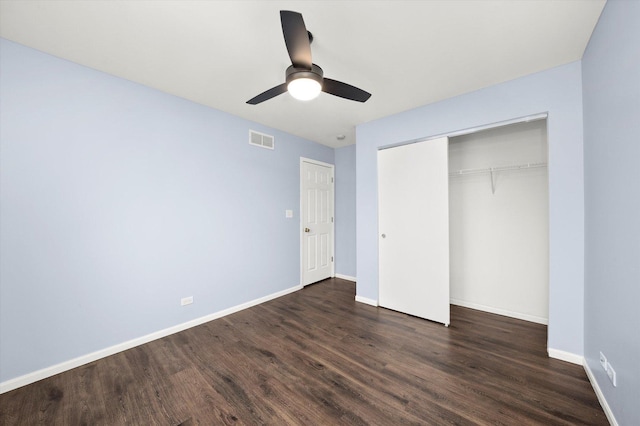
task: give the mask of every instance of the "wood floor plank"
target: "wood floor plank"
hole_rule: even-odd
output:
[[[545,326],[452,305],[450,328],[398,312],[356,303],[354,284],[344,280],[330,279],[268,302],[94,362],[10,392],[0,395],[0,425],[105,425],[316,424],[537,425],[602,425],[609,424],[581,366],[547,358]]]

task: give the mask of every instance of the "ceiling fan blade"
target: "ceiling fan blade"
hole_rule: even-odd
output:
[[[324,77],[322,87],[322,91],[336,96],[355,101],[362,102],[366,102],[371,96],[371,94],[363,90],[351,85]]]
[[[270,99],[279,95],[287,91],[287,82],[282,84],[274,87],[258,95],[246,102],[248,104],[255,105]]]
[[[280,12],[283,34],[288,53],[294,67],[311,70],[312,64],[312,60],[309,36],[301,13],[284,10]]]

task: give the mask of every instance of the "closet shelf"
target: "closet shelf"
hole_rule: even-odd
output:
[[[527,164],[522,164],[505,166],[501,166],[489,168],[468,169],[464,169],[448,173],[450,177],[462,175],[478,174],[483,173],[488,173],[504,171],[517,170],[533,168],[539,168],[546,167],[548,163],[525,163]]]
[[[547,167],[547,163],[542,162],[540,163],[530,163],[514,165],[493,167],[489,168],[471,169],[464,169],[452,172],[449,173],[449,177],[453,177],[457,176],[490,173],[491,179],[492,193],[495,194],[495,188],[496,182],[495,173],[498,172],[518,170],[534,168],[540,168]]]

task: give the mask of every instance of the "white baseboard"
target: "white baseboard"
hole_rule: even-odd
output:
[[[482,311],[527,321],[547,325],[549,320],[546,318],[536,316],[512,311],[499,308],[492,307],[471,302],[465,301],[458,299],[451,298],[450,303],[454,305],[465,307]]]
[[[356,295],[355,297],[355,301],[377,307],[378,305],[378,301],[373,299],[368,298]]]
[[[335,276],[337,278],[338,278],[354,282],[356,282],[356,277],[336,273]]]
[[[549,348],[547,348],[548,353],[549,357],[571,363],[579,365],[583,365],[584,361],[584,356],[560,350]]]
[[[304,286],[298,285],[221,311],[220,311],[143,336],[97,351],[45,368],[0,383],[0,394],[4,393],[35,382],[103,358],[190,328],[231,314],[268,301],[302,289]]]
[[[588,378],[595,392],[598,399],[609,422],[613,426],[618,426],[618,422],[617,422],[613,413],[608,403],[605,398],[603,393],[596,379],[585,358],[583,365]]]

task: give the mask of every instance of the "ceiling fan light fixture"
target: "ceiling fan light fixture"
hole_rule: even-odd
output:
[[[287,87],[289,92],[294,98],[298,100],[305,101],[311,100],[317,97],[321,91],[321,84],[316,80],[309,78],[303,77],[292,80]]]
[[[286,71],[286,77],[287,89],[294,98],[299,100],[306,101],[316,98],[322,90],[323,76],[323,70],[318,66],[313,64],[310,69],[297,68],[293,66],[288,67]]]

